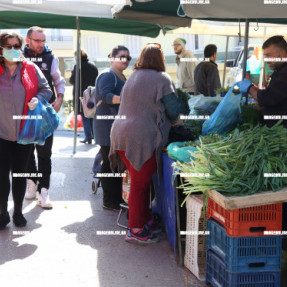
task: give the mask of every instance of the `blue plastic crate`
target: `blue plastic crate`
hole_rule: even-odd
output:
[[[211,251],[207,251],[207,262],[206,279],[206,283],[210,283],[213,287],[280,287],[280,272],[252,272],[250,273],[246,272],[240,273],[236,273],[230,272],[225,269],[225,265],[221,258],[218,255]]]
[[[207,229],[210,233],[207,237],[207,250],[211,250],[220,256],[223,260],[226,270],[233,272],[250,272],[273,271],[277,272],[281,270],[282,237],[283,236],[271,236],[249,237],[231,237],[227,235],[224,227],[216,221],[212,219],[207,221]]]

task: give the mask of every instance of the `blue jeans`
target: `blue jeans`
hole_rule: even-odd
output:
[[[93,133],[93,118],[87,118],[83,115],[80,116],[82,116],[83,128],[84,126],[85,139],[92,139],[94,138]]]

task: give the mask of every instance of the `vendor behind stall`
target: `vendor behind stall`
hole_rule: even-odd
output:
[[[264,41],[263,46],[264,58],[270,68],[274,70],[273,74],[271,76],[271,80],[266,89],[260,89],[252,84],[252,82],[246,79],[240,82],[236,83],[239,87],[241,92],[251,94],[254,99],[258,101],[259,104],[262,108],[263,122],[266,126],[271,127],[276,124],[279,120],[283,119],[283,126],[287,129],[287,43],[283,36],[274,36]],[[283,230],[287,230],[287,218],[283,218]],[[287,237],[283,241],[283,249],[287,251]],[[283,215],[286,217],[286,205],[285,203]]]
[[[260,107],[262,107],[263,122],[266,126],[271,127],[276,124],[279,120],[283,119],[283,124],[286,129],[287,127],[287,44],[283,36],[273,36],[265,41],[263,45],[264,57],[269,67],[274,70],[273,74],[271,76],[271,80],[266,89],[258,89],[258,87],[254,86],[250,80],[244,79],[243,81],[236,83],[239,87],[241,92],[247,92],[252,95],[253,98],[258,101]]]

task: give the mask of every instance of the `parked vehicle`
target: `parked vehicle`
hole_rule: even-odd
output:
[[[260,73],[262,57],[263,56],[262,51],[262,47],[258,46],[251,46],[251,44],[248,48],[248,53],[246,66],[246,70],[250,76],[250,80],[255,83],[259,82]],[[244,48],[242,47],[237,57],[233,62],[231,61],[227,62],[227,66],[232,67],[229,72],[227,76],[227,86],[231,86],[236,82],[242,80],[242,70],[244,54]],[[271,75],[273,72],[266,63],[265,65],[265,75]]]

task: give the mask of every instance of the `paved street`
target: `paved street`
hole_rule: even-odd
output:
[[[24,201],[24,214],[29,224],[24,228],[16,228],[11,222],[5,230],[0,232],[0,274],[1,282],[9,282],[10,287],[18,286],[25,287],[67,286],[88,287],[92,286],[109,287],[143,286],[150,287],[181,287],[188,286],[197,287],[206,285],[200,282],[184,268],[180,267],[164,234],[161,234],[161,243],[144,246],[136,246],[125,242],[124,235],[99,235],[98,231],[124,231],[116,223],[118,212],[103,210],[102,205],[102,192],[100,188],[96,195],[92,193],[91,185],[92,179],[91,169],[95,155],[98,149],[95,145],[78,144],[76,156],[72,156],[73,136],[72,132],[57,131],[55,134],[53,152],[53,172],[51,182],[50,197],[54,207],[52,210],[44,210],[37,206],[34,201]],[[10,194],[9,210],[11,217],[13,212],[13,202]],[[186,286],[186,275],[188,282]]]

